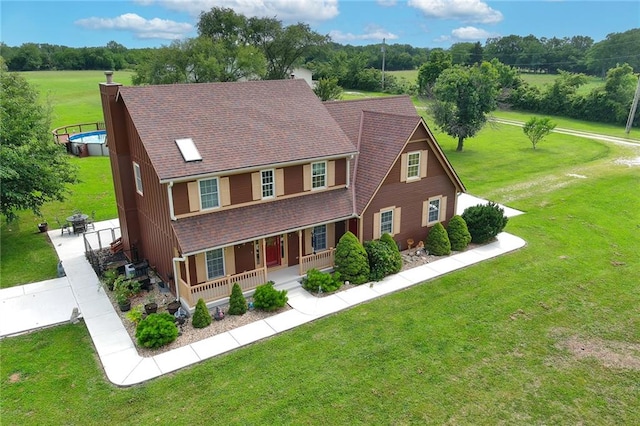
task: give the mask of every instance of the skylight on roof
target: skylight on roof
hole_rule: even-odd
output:
[[[183,157],[186,162],[198,161],[202,160],[202,158],[192,139],[193,138],[184,138],[180,139],[176,139],[175,141]]]

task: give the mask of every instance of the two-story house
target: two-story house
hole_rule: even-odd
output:
[[[100,86],[123,243],[129,258],[145,258],[184,303],[193,307],[200,296],[209,302],[229,297],[233,283],[239,283],[245,292],[267,281],[274,270],[295,266],[300,276],[310,269],[333,267],[334,246],[345,231],[352,231],[362,241],[376,238],[388,231],[403,249],[408,239],[423,240],[434,223],[448,221],[455,211],[457,194],[465,189],[422,118],[418,116],[408,96],[401,96],[352,101],[321,102],[303,80],[291,80],[126,87],[112,82],[110,74]]]

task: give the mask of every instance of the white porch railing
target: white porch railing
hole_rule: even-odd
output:
[[[224,298],[230,296],[233,284],[238,283],[243,292],[253,289],[267,282],[267,276],[264,268],[261,268],[237,274],[231,275],[192,286],[188,286],[183,280],[179,279],[180,291],[181,297],[188,301],[189,305],[193,307],[199,298],[203,298],[206,303]]]
[[[300,260],[299,266],[300,276],[304,275],[311,269],[315,269],[319,270],[334,267],[334,258],[335,250],[336,249],[332,248],[318,253],[305,256],[302,256]]]

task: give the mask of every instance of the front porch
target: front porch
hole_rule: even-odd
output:
[[[251,292],[257,287],[269,281],[273,281],[275,286],[279,290],[287,290],[298,287],[301,278],[305,276],[308,270],[313,269],[324,270],[333,268],[335,248],[331,248],[318,253],[302,256],[299,264],[294,266],[275,268],[262,267],[252,270],[219,278],[194,285],[190,285],[179,276],[177,281],[179,297],[191,307],[195,306],[196,302],[201,298],[210,306],[225,303],[230,295],[232,288],[235,283],[239,284],[244,294]]]

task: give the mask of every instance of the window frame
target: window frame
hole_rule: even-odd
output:
[[[198,180],[198,186],[200,206],[201,210],[211,210],[215,209],[220,208],[221,204],[220,191],[220,183],[218,177],[214,177],[212,178],[202,179]],[[214,181],[216,189],[216,206],[205,207],[203,201],[202,182]],[[207,195],[209,194],[204,194]]]
[[[318,162],[311,163],[311,171],[310,175],[311,181],[311,190],[318,190],[327,188],[328,172],[327,161],[322,161]],[[323,169],[323,173],[316,175],[315,173],[314,166],[322,164]],[[316,184],[314,178],[322,176],[322,186],[315,186]]]
[[[224,248],[219,248],[217,249],[209,250],[205,252],[205,262],[206,268],[207,280],[214,280],[221,277],[225,277],[225,263]],[[212,276],[210,268],[210,261],[209,257],[211,253],[211,256],[216,256],[216,258],[210,260],[213,261],[220,261],[221,270],[222,274]]]
[[[261,193],[261,199],[271,199],[276,197],[276,186],[275,182],[276,178],[275,174],[275,169],[266,169],[260,171],[260,181],[261,185],[260,189]],[[265,173],[271,173],[271,183],[267,182],[265,185]],[[270,186],[271,195],[265,196],[265,187],[269,188],[267,187]]]
[[[433,197],[428,200],[428,206],[426,214],[427,214],[427,224],[430,225],[440,222],[441,222],[442,201],[443,201],[442,197]],[[437,215],[437,219],[433,220],[431,220],[432,209],[431,208],[433,202],[437,202],[438,204],[437,211],[436,209]]]
[[[421,151],[407,152],[407,161],[405,173],[406,173],[406,180],[408,181],[419,180],[421,177],[421,160],[422,155]],[[411,160],[412,156],[417,156],[417,164],[411,164]],[[410,175],[410,169],[415,167],[415,175]]]
[[[139,163],[133,161],[134,180],[136,191],[139,195],[143,196],[143,186],[141,170]]]
[[[381,236],[385,233],[387,233],[391,235],[394,235],[394,210],[396,209],[388,209],[380,211],[380,236]],[[389,217],[388,224],[391,228],[389,230],[385,230],[384,227],[387,223],[388,222],[384,220],[385,214],[389,214]]]
[[[326,224],[320,225],[312,227],[312,246],[314,253],[317,252],[327,250],[327,226]],[[324,244],[323,247],[318,246],[318,239],[316,230],[320,228],[323,229],[318,233],[323,236],[323,240]]]

